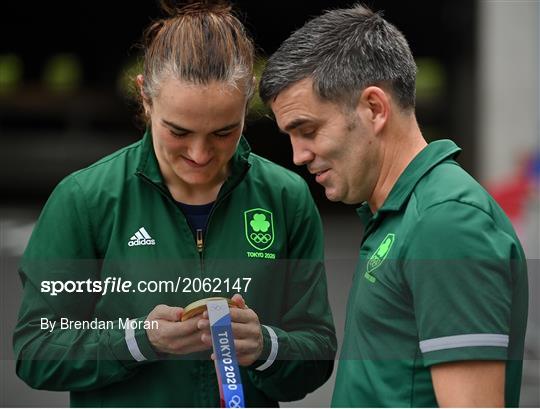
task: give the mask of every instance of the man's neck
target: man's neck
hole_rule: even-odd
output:
[[[384,203],[398,179],[410,163],[427,145],[425,140],[422,135],[414,116],[405,120],[397,121],[386,129],[385,135],[381,135],[383,142],[381,157],[381,170],[376,184],[371,197],[368,201],[371,210],[374,214]]]

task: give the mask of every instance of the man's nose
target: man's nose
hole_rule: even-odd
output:
[[[298,166],[309,164],[314,158],[313,152],[309,149],[307,145],[300,140],[294,137],[290,137],[293,153],[293,162]]]

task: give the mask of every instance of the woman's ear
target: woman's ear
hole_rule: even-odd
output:
[[[249,113],[250,105],[256,97],[257,89],[257,79],[255,75],[254,77],[253,75],[251,87],[252,85],[252,92],[248,96],[246,101],[245,110],[246,117]]]
[[[142,74],[139,74],[136,76],[136,80],[137,86],[143,98],[145,97],[144,95],[143,88],[144,82],[144,78]]]
[[[141,96],[145,114],[148,118],[150,114],[150,100],[146,95],[144,91],[144,78],[142,74],[138,74],[136,77],[136,82]]]

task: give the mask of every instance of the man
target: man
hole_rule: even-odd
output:
[[[332,406],[490,406],[518,406],[528,299],[525,256],[510,222],[491,197],[453,160],[460,150],[452,141],[442,140],[428,145],[423,138],[414,114],[416,65],[404,36],[378,14],[360,6],[348,9],[334,10],[312,20],[288,38],[269,60],[261,80],[260,91],[263,100],[271,106],[280,129],[291,136],[294,164],[306,166],[324,188],[328,200],[352,204],[363,203],[358,212],[365,225],[358,266],[350,292],[344,340]]]

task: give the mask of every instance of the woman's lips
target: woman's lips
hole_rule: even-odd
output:
[[[183,160],[191,167],[197,169],[203,168],[208,165],[211,161],[211,159],[204,163],[198,163],[192,160],[185,157],[182,157]]]

